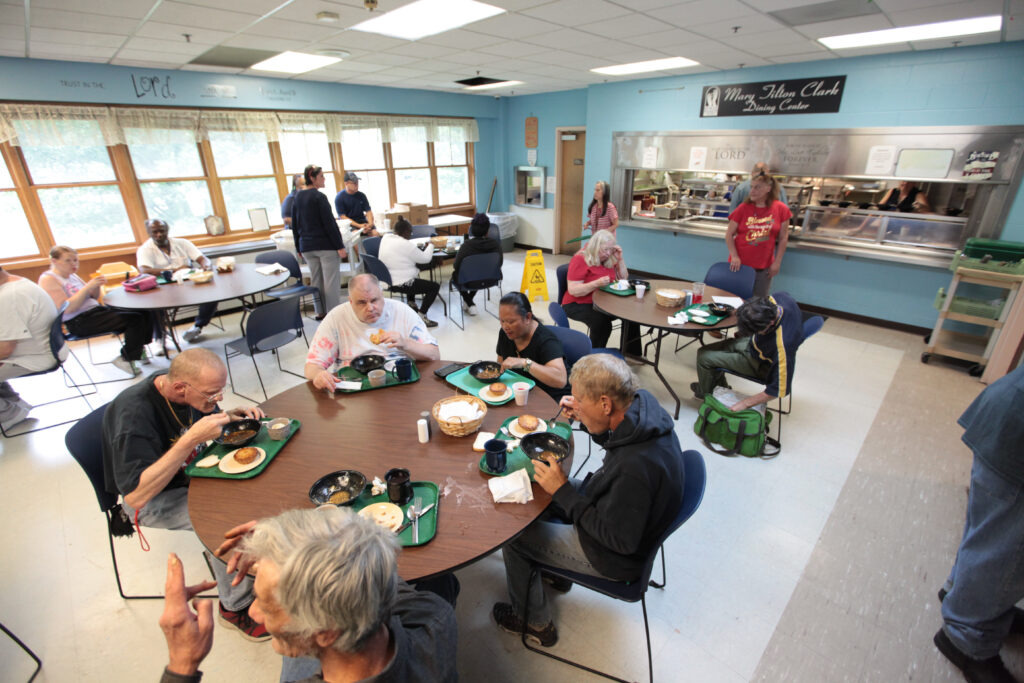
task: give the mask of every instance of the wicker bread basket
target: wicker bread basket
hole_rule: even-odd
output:
[[[685,294],[679,289],[657,289],[655,292],[656,299],[659,306],[668,307],[674,307],[682,305],[685,300]]]
[[[454,395],[435,402],[432,411],[432,416],[438,424],[442,432],[448,435],[458,437],[467,436],[478,431],[487,412],[487,404],[476,396],[468,395]],[[470,402],[482,411],[480,417],[464,422],[457,418],[453,420],[442,420],[439,416],[440,407],[444,404],[457,401]]]
[[[435,236],[430,238],[430,242],[434,248],[438,249],[442,249],[446,247],[448,238],[447,236]]]

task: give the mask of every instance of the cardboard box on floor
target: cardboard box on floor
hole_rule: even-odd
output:
[[[420,204],[400,202],[395,205],[392,209],[384,212],[393,227],[399,217],[403,217],[413,225],[424,225],[428,224],[429,217],[426,205]]]

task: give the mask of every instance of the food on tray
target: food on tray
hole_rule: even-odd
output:
[[[496,368],[490,367],[478,371],[477,378],[481,380],[493,379],[499,377],[503,373],[503,369],[500,366]],[[502,387],[502,394],[504,391],[504,384],[496,383],[491,385],[493,387],[497,385]]]
[[[258,431],[254,429],[242,429],[223,435],[221,439],[221,442],[227,445],[235,445],[243,443],[252,438]]]
[[[371,343],[375,344],[379,344],[384,341],[385,335],[385,331],[383,328],[379,328],[376,332],[371,333],[370,338]]]
[[[359,515],[374,521],[378,525],[393,531],[397,530],[401,526],[404,516],[401,508],[393,503],[385,502],[370,505],[360,510]]]
[[[539,425],[539,419],[533,415],[525,414],[518,417],[518,424],[519,428],[524,431],[531,431],[537,429]]]
[[[327,502],[334,504],[340,504],[348,502],[350,500],[351,496],[350,492],[346,490],[342,490],[332,493],[329,497]]]
[[[235,451],[234,456],[235,462],[241,465],[246,465],[253,462],[260,457],[260,449],[253,447],[246,447]]]
[[[484,443],[489,440],[495,438],[495,433],[485,432],[479,431],[472,447],[474,451],[481,452],[485,452]]]
[[[507,387],[504,383],[498,382],[494,382],[488,386],[487,391],[489,395],[493,398],[499,397],[504,395],[507,391]]]
[[[216,466],[219,462],[219,457],[216,455],[209,455],[196,462],[195,466],[199,468],[211,468]]]
[[[535,459],[541,460],[550,465],[558,464],[559,460],[559,455],[554,452],[549,450],[545,450],[538,455]]]

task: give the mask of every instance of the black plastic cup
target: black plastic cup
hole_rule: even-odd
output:
[[[401,358],[395,361],[395,372],[396,376],[399,381],[407,381],[411,379],[412,369],[412,360],[405,358]]]
[[[490,439],[484,443],[485,457],[485,461],[490,471],[499,473],[503,473],[507,467],[507,445],[506,441],[499,439]]]
[[[411,483],[409,470],[402,468],[395,468],[388,471],[385,476],[385,480],[387,483],[387,491],[390,502],[400,506],[404,505],[413,499],[413,488]]]

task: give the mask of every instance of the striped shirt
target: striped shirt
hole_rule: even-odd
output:
[[[601,209],[600,204],[594,204],[593,208],[591,209],[587,223],[593,232],[604,229],[611,229],[613,223],[618,220],[618,215],[617,210],[613,203],[608,202],[605,214],[600,216]]]

